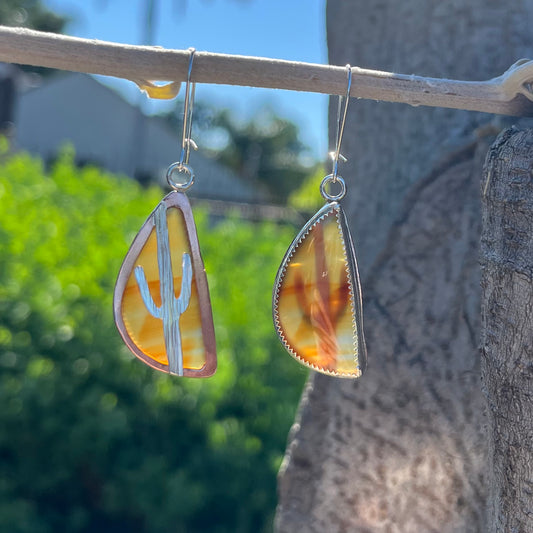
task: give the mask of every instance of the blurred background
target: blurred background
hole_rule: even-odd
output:
[[[289,243],[309,214],[321,203],[317,184],[324,174],[321,162],[327,150],[327,96],[215,85],[197,87],[193,135],[200,149],[190,157],[198,180],[190,192],[210,287],[219,358],[218,374],[207,380],[175,379],[147,368],[122,345],[112,319],[112,294],[118,269],[136,232],[164,194],[162,177],[167,166],[178,158],[182,101],[149,101],[132,83],[122,80],[0,64],[0,208],[0,531],[27,533],[70,532],[270,532],[276,503],[276,475],[282,460],[286,441],[307,374],[280,346],[271,324],[271,290],[276,271]],[[117,42],[269,57],[326,63],[324,0],[293,3],[259,0],[0,0],[0,23]]]

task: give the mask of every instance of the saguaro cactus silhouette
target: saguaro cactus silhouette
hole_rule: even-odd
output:
[[[161,306],[157,306],[152,298],[143,267],[138,265],[135,269],[135,275],[145,306],[151,315],[163,321],[163,328],[169,369],[170,373],[183,376],[183,356],[180,327],[180,317],[188,307],[191,295],[192,277],[192,270],[191,259],[189,253],[183,253],[182,264],[182,279],[180,296],[176,298],[174,290],[174,282],[170,252],[166,211],[166,205],[162,202],[156,209],[154,214],[157,242],[157,252],[160,284]]]

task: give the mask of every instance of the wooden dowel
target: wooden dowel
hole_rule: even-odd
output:
[[[185,81],[190,52],[156,47],[134,46],[46,33],[25,29],[0,26],[0,61],[118,77],[133,80]],[[516,116],[533,116],[533,106],[529,84],[533,79],[533,61],[514,64],[503,76],[487,81],[463,81],[390,73],[353,67],[352,97],[428,106],[452,108]],[[344,66],[331,66],[255,57],[196,52],[192,77],[195,82],[283,89],[339,95],[346,91],[346,74]]]

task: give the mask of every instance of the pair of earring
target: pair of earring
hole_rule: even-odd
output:
[[[119,273],[114,293],[114,311],[117,327],[123,339],[132,352],[151,367],[174,375],[192,377],[208,377],[216,371],[216,345],[208,285],[191,208],[185,192],[194,183],[194,172],[188,164],[191,145],[195,147],[191,134],[195,84],[190,81],[194,53],[191,48],[186,88],[181,157],[167,169],[167,180],[173,191],[162,200],[148,218],[129,249]],[[351,68],[347,64],[348,84],[343,111],[340,98],[336,148],[333,156],[333,171],[321,182],[320,191],[327,202],[306,224],[291,244],[282,262],[275,280],[273,299],[273,315],[276,332],[287,351],[301,363],[323,373],[340,377],[360,377],[366,366],[366,352],[362,324],[362,308],[360,284],[353,244],[345,216],[339,202],[346,193],[345,181],[338,174],[340,149],[349,100],[352,74]],[[329,194],[328,187],[340,187],[338,194]],[[186,179],[177,181],[174,177],[177,173]]]

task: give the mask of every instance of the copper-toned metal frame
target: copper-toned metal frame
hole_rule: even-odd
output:
[[[287,351],[300,363],[314,370],[327,375],[343,378],[358,378],[365,372],[367,365],[367,353],[363,327],[362,292],[353,242],[344,212],[338,202],[332,201],[325,204],[304,226],[292,242],[285,255],[278,270],[275,281],[272,302],[272,306],[274,326],[279,339]],[[300,246],[302,240],[308,233],[315,223],[330,213],[335,212],[344,237],[346,258],[348,262],[349,280],[353,294],[353,303],[356,322],[358,345],[358,374],[341,372],[334,370],[327,370],[310,363],[299,355],[288,342],[283,332],[280,321],[278,304],[281,285],[289,262],[296,249]]]
[[[202,368],[198,369],[184,368],[183,377],[208,377],[214,374],[217,366],[216,343],[207,278],[200,251],[196,228],[190,204],[186,195],[180,192],[173,191],[160,201],[168,208],[174,207],[179,209],[183,215],[191,251],[191,259],[198,292],[202,329],[202,334],[206,355],[206,362]],[[154,226],[154,209],[136,236],[123,262],[118,275],[114,293],[114,317],[117,328],[122,338],[132,353],[148,365],[158,370],[169,373],[169,367],[150,358],[139,349],[130,336],[125,326],[122,316],[122,301],[126,285],[131,274],[136,260],[151,233]]]

